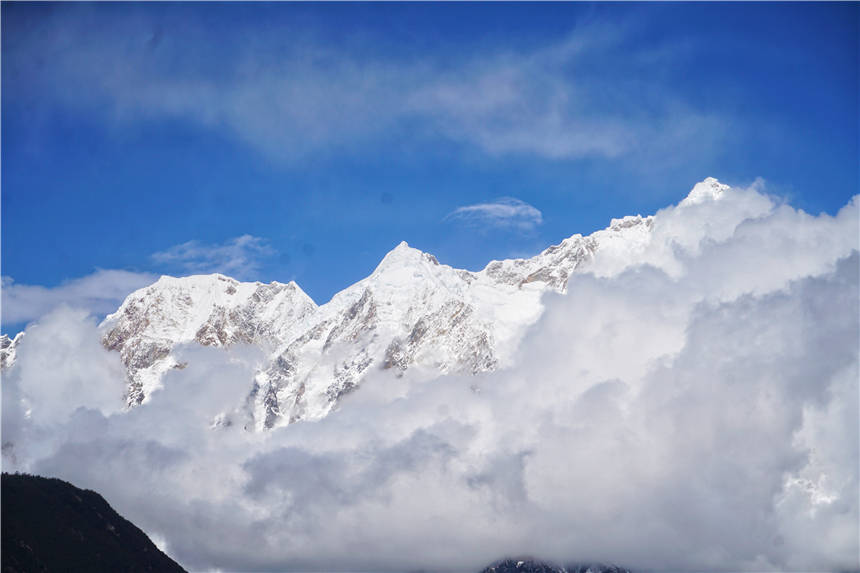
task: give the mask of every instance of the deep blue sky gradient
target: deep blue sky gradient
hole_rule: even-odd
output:
[[[103,269],[180,273],[181,269],[158,266],[150,255],[191,240],[214,245],[244,234],[265,238],[275,253],[261,261],[253,280],[295,280],[319,303],[370,272],[385,253],[403,239],[454,266],[478,270],[491,259],[533,254],[573,233],[589,233],[626,214],[649,213],[681,199],[694,183],[710,175],[730,184],[748,184],[760,176],[770,190],[808,212],[835,212],[858,192],[858,26],[860,7],[857,3],[539,4],[58,4],[2,4],[2,274],[20,283],[50,286]],[[219,117],[208,122],[143,102],[129,111],[113,100],[135,95],[96,87],[98,74],[153,74],[173,81],[187,77],[225,87],[239,80],[255,86],[254,65],[236,75],[243,60],[276,67],[281,59],[302,57],[302,45],[325,50],[319,69],[331,58],[387,70],[396,77],[421,72],[425,82],[449,72],[467,75],[480,62],[538,53],[586,34],[591,46],[584,56],[554,70],[560,77],[541,80],[573,86],[587,95],[589,115],[633,120],[659,134],[674,112],[653,102],[673,100],[682,112],[709,118],[675,143],[670,139],[632,153],[551,155],[527,150],[492,151],[475,143],[475,137],[419,116],[358,128],[356,137],[337,134],[351,122],[337,124],[309,149],[292,152],[303,134],[281,134],[262,142]],[[472,225],[445,218],[456,207],[512,196],[541,209],[544,223],[531,230]],[[534,117],[543,117],[538,93]],[[626,97],[616,98],[616,86],[624,86]],[[603,31],[614,39],[601,45]]]

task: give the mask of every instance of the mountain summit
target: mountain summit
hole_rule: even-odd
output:
[[[695,204],[717,199],[730,187],[721,183],[713,177],[709,177],[701,182],[697,183],[685,199],[680,204],[685,205]]]
[[[247,404],[219,421],[260,430],[323,417],[374,369],[392,371],[396,376],[413,367],[436,373],[477,373],[507,366],[525,330],[541,316],[544,292],[565,292],[570,273],[588,268],[597,256],[605,261],[628,260],[651,242],[653,218],[636,215],[612,220],[609,227],[588,236],[574,235],[530,258],[493,261],[478,272],[452,268],[403,241],[390,251],[369,276],[336,294],[329,302],[319,306],[294,283],[241,282],[219,274],[178,277],[163,276],[155,283],[130,294],[116,312],[106,317],[101,326],[105,348],[118,352],[127,370],[127,403],[130,408],[146,401],[161,385],[168,370],[195,366],[180,362],[175,353],[179,345],[192,344],[224,348],[239,344],[255,345],[267,356],[248,385]],[[719,199],[728,187],[711,177],[696,185],[679,207]],[[4,364],[11,364],[18,341],[3,339]]]

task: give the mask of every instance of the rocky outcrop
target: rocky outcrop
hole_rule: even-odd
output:
[[[12,366],[16,360],[17,348],[23,338],[24,334],[23,332],[19,332],[15,337],[10,339],[9,335],[0,335],[0,369],[4,369]]]

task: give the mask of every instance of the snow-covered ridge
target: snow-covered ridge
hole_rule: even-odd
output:
[[[129,295],[117,311],[102,321],[103,346],[119,353],[128,373],[128,406],[144,403],[161,385],[164,374],[172,368],[195,367],[181,362],[174,356],[177,346],[188,343],[219,347],[241,344],[256,345],[268,357],[251,380],[236,382],[248,385],[248,399],[238,419],[221,422],[240,423],[250,429],[262,429],[325,416],[342,396],[355,389],[373,369],[390,371],[397,375],[412,367],[437,372],[477,373],[506,366],[527,327],[535,322],[543,311],[541,299],[544,292],[564,292],[571,272],[590,267],[595,258],[629,260],[645,249],[652,237],[653,218],[636,215],[612,220],[609,227],[586,236],[576,234],[530,258],[492,261],[478,273],[454,268],[403,242],[390,251],[368,277],[337,293],[330,301],[318,307],[295,283],[249,283],[216,274],[178,278],[163,276],[151,285]],[[679,207],[719,199],[728,187],[710,178],[696,185]],[[5,340],[3,350],[4,366],[13,363],[16,341]]]
[[[259,429],[324,416],[342,396],[355,388],[373,367],[400,373],[416,366],[443,372],[482,372],[506,364],[526,326],[537,320],[542,310],[540,295],[547,290],[564,291],[569,274],[579,265],[590,260],[596,247],[593,240],[576,235],[532,258],[490,262],[480,273],[455,269],[403,242],[388,253],[368,277],[337,293],[329,302],[319,307],[294,283],[242,283],[221,275],[194,276],[182,278],[163,277],[153,285],[132,293],[118,310],[102,322],[104,347],[119,352],[129,374],[128,405],[141,403],[160,386],[165,371],[185,367],[172,354],[177,345],[192,342],[212,346],[228,346],[238,343],[256,344],[269,354],[270,360],[249,383],[249,413],[243,424]]]
[[[316,310],[316,304],[294,283],[244,283],[219,274],[178,278],[163,276],[156,282],[129,295],[117,311],[106,317],[102,324],[106,331],[102,342],[107,349],[119,351],[129,373],[129,404],[140,403],[149,393],[160,385],[161,376],[170,368],[181,367],[171,355],[171,350],[179,344],[193,342],[208,346],[225,346],[241,342],[266,347],[272,346],[291,336],[305,317]]]

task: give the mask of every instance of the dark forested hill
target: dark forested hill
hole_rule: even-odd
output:
[[[140,529],[114,511],[98,493],[78,488],[62,480],[29,475],[3,473],[2,478],[2,554],[0,558],[3,573],[82,572],[149,572],[168,573],[184,571],[176,562],[159,550]],[[625,569],[609,565],[570,565],[563,567],[533,559],[503,559],[484,569],[481,573],[630,573]]]
[[[101,495],[89,490],[83,490],[61,480],[28,475],[3,473],[2,478],[2,562],[2,573],[123,571],[128,572],[184,572],[178,564],[158,549],[140,529],[114,511]]]

